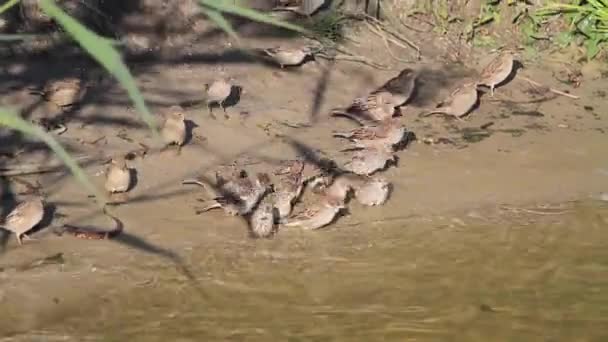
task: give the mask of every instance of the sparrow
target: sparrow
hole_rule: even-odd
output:
[[[418,72],[410,68],[406,68],[397,75],[389,80],[383,85],[371,94],[386,93],[390,94],[390,101],[394,108],[404,106],[409,101],[415,90],[418,78]]]
[[[299,226],[304,229],[309,230],[313,230],[321,228],[331,223],[342,210],[346,208],[345,204],[348,198],[348,195],[352,188],[351,184],[348,178],[339,176],[318,196],[319,200],[311,206],[300,213],[281,222],[285,227]]]
[[[175,144],[180,147],[184,144],[186,137],[186,129],[184,111],[181,106],[171,106],[168,111],[161,128],[161,135],[166,146]]]
[[[300,160],[296,160],[286,167],[281,168],[275,171],[275,175],[281,176],[274,186],[274,192],[270,195],[272,195],[277,213],[277,220],[282,220],[288,217],[291,213],[294,204],[300,196],[302,192],[304,183],[303,176],[303,172],[306,164]]]
[[[262,173],[257,175],[253,181],[248,175],[243,174],[238,177],[226,181],[218,176],[218,186],[219,190],[213,190],[206,187],[209,193],[214,195],[212,200],[206,201],[206,205],[196,211],[196,215],[217,208],[222,208],[228,215],[235,216],[239,215],[244,216],[250,213],[256,206],[260,200],[267,192],[270,188],[271,184],[268,175]]]
[[[372,92],[366,98],[358,98],[345,110],[338,109],[331,112],[333,116],[345,116],[357,121],[363,125],[363,121],[381,121],[393,117],[396,112],[396,108],[403,106],[411,97],[414,92],[417,83],[418,73],[412,69],[406,68],[397,75]]]
[[[224,103],[229,96],[232,92],[233,86],[228,79],[224,78],[218,78],[210,84],[205,84],[205,90],[207,106],[210,114],[212,118],[216,118],[215,117],[212,112],[212,104],[217,103],[221,107],[224,112],[224,116],[226,119],[230,117],[226,114],[226,109]]]
[[[296,66],[302,64],[307,57],[311,55],[311,50],[309,47],[299,48],[290,48],[277,47],[273,48],[264,49],[263,52],[275,61],[282,69],[286,66]]]
[[[514,51],[507,50],[502,52],[497,56],[483,69],[477,82],[480,85],[484,85],[490,87],[490,96],[493,97],[495,87],[505,81],[509,77],[513,70],[514,64]]]
[[[120,156],[111,159],[110,164],[106,171],[106,175],[105,188],[110,194],[126,192],[129,188],[131,181],[131,174],[124,157]]]
[[[329,159],[323,158],[315,162],[300,160],[302,159],[288,160],[282,162],[283,167],[276,170],[274,174],[277,175],[284,175],[290,172],[293,172],[299,169],[300,162],[303,166],[301,181],[306,187],[314,189],[328,185],[331,181],[333,172],[336,167],[335,162]]]
[[[275,204],[271,193],[264,196],[251,215],[249,219],[249,226],[252,236],[258,238],[263,238],[270,237],[276,230],[275,220],[276,222],[275,212],[276,214]]]
[[[353,142],[357,148],[363,148],[379,146],[393,146],[400,143],[404,139],[406,132],[404,126],[400,123],[398,119],[390,118],[381,121],[375,125],[368,125],[356,128],[347,132],[334,132],[332,136],[348,139]]]
[[[79,102],[83,95],[84,90],[83,88],[81,78],[69,77],[60,80],[52,81],[44,87],[42,91],[33,91],[33,93],[42,95],[43,99],[58,108],[63,109],[71,106]]]
[[[33,239],[26,235],[26,233],[40,223],[44,215],[44,202],[42,197],[38,196],[35,196],[22,202],[9,213],[4,222],[0,227],[12,232],[15,233],[19,245],[22,245],[22,236],[27,239]]]
[[[369,177],[371,178],[366,178],[359,182],[353,185],[355,199],[361,204],[367,206],[375,206],[384,204],[388,198],[391,188],[391,184],[386,179],[378,177]]]
[[[385,120],[394,116],[396,112],[392,95],[388,92],[378,92],[368,95],[367,97],[355,99],[351,105],[345,109],[334,109],[331,114],[334,116],[345,116],[355,121],[361,125],[365,125],[365,122],[372,121],[372,122]]]
[[[333,198],[324,198],[317,204],[290,218],[283,223],[283,226],[288,227],[293,227],[298,226],[306,230],[315,230],[324,227],[333,222],[336,217],[342,210],[346,208],[344,201]]]
[[[371,147],[368,148],[357,150],[353,155],[351,160],[344,165],[345,170],[352,172],[359,175],[369,176],[375,172],[384,169],[390,162],[397,163],[397,158],[392,148],[384,147]]]
[[[462,121],[461,117],[467,115],[474,107],[478,100],[477,83],[465,83],[457,88],[443,101],[434,109],[428,113],[424,114],[423,117],[429,116],[435,114],[444,114],[450,116]]]

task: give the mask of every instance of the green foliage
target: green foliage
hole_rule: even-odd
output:
[[[9,0],[4,3],[4,4],[0,6],[0,14],[1,14],[8,10],[19,3],[21,1],[19,0]]]
[[[562,45],[569,45],[572,43],[581,43],[580,38],[587,52],[587,58],[594,59],[605,46],[608,41],[608,1],[604,0],[574,0],[572,4],[568,4],[552,3],[540,9],[536,14],[539,18],[557,16],[563,16],[569,24],[567,30],[559,34],[555,39]]]

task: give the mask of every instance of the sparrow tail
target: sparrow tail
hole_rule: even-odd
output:
[[[360,126],[364,126],[364,122],[359,118],[343,109],[336,109],[331,112],[331,116],[341,117],[345,117],[354,121],[360,125]]]

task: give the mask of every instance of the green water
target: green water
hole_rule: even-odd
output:
[[[507,220],[482,220],[474,225],[463,224],[407,223],[374,224],[370,227],[350,227],[311,234],[287,234],[274,240],[218,246],[214,249],[194,250],[188,258],[195,280],[182,276],[164,276],[161,270],[155,280],[109,298],[92,298],[85,316],[75,315],[56,322],[43,331],[22,340],[47,340],[51,336],[66,336],[66,340],[141,341],[378,341],[608,341],[608,206],[600,203],[573,204],[565,213],[531,214],[517,223]]]

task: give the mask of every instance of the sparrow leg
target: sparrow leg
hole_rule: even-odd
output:
[[[18,242],[19,245],[22,245],[23,244],[21,239],[20,234],[16,234],[16,238]]]
[[[455,115],[454,118],[460,122],[464,122],[466,121],[459,116]]]
[[[31,237],[25,234],[22,234],[22,238],[26,239],[24,240],[32,241],[36,241],[37,239]]]
[[[208,205],[205,206],[201,208],[196,208],[195,213],[197,215],[201,214],[210,210],[218,208],[221,208],[221,204],[214,200],[210,201],[207,201]]]
[[[227,119],[229,119],[230,118],[227,113],[226,108],[227,107],[225,107],[223,102],[221,102],[220,105],[223,110],[224,114],[224,118]]]
[[[494,95],[494,85],[491,85],[490,88],[490,96],[493,97]]]
[[[210,116],[212,119],[216,119],[216,117],[213,113],[211,103],[209,103],[207,104],[208,110],[208,112]]]

